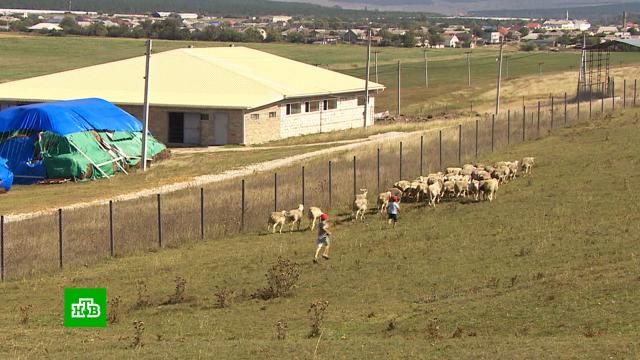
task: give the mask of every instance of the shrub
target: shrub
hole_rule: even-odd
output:
[[[278,340],[285,340],[287,335],[288,325],[288,323],[284,320],[282,319],[277,321],[275,325],[276,329],[276,336]]]
[[[134,330],[134,334],[132,339],[132,343],[131,347],[134,349],[138,349],[144,346],[143,339],[144,330],[145,330],[143,321],[141,321],[137,320],[133,322]]]
[[[526,42],[522,44],[521,43],[520,49],[521,51],[525,51],[529,52],[531,51],[535,51],[537,48],[536,44],[532,42]]]
[[[276,263],[269,269],[265,275],[267,280],[267,287],[258,290],[252,297],[267,300],[286,296],[290,294],[299,279],[300,273],[299,264],[283,258],[279,257]]]
[[[32,306],[33,305],[29,304],[28,305],[20,306],[20,324],[25,325],[29,322],[31,313]]]
[[[236,292],[230,289],[226,288],[222,288],[217,292],[213,295],[216,297],[216,304],[218,308],[225,308],[230,306],[235,298]]]
[[[120,297],[119,296],[115,296],[108,301],[108,305],[107,314],[106,318],[109,324],[114,324],[118,322],[119,322],[119,309],[121,301]]]
[[[168,299],[164,304],[176,304],[186,302],[187,298],[185,294],[186,288],[186,280],[179,276],[175,278],[175,291]]]
[[[321,329],[322,323],[324,319],[324,315],[329,303],[328,301],[318,300],[311,304],[308,313],[310,316],[311,323],[311,327],[309,337],[318,337],[321,333]]]
[[[139,309],[151,306],[151,303],[146,283],[142,280],[138,280],[136,284],[137,298],[136,302],[134,305],[134,309]]]

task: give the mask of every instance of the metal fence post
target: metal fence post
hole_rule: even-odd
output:
[[[635,79],[634,82],[634,90],[633,94],[634,92],[633,99],[633,105],[636,106],[637,92],[637,79]]]
[[[302,166],[301,175],[301,200],[302,200],[301,204],[304,205],[305,205],[305,166]]]
[[[593,113],[592,109],[593,105],[592,107],[593,99],[592,101],[593,95],[592,88],[590,85],[589,94],[589,120],[593,119],[592,118],[592,113]]]
[[[63,217],[62,208],[58,209],[58,216],[59,248],[59,266],[61,270],[63,267],[63,259],[64,257],[63,252],[64,248],[63,243]]]
[[[240,230],[243,231],[245,230],[245,212],[246,208],[245,203],[245,179],[241,179],[241,213]]]
[[[274,175],[274,211],[278,211],[277,208],[277,172],[275,172]]]
[[[510,137],[511,129],[511,125],[510,108],[507,112],[507,136],[508,144],[510,144]]]
[[[421,135],[420,140],[420,175],[421,177],[424,173],[423,168],[423,149],[424,139],[424,135]]]
[[[205,232],[204,229],[204,188],[201,187],[200,190],[200,235],[201,239],[204,239]]]
[[[377,148],[377,160],[376,165],[377,187],[377,193],[380,193],[380,148]]]
[[[157,220],[158,236],[158,240],[159,248],[162,248],[162,224],[161,217],[162,219],[161,206],[161,194],[157,193]]]
[[[462,124],[459,124],[458,127],[458,163],[461,164],[462,145]]]
[[[491,131],[491,152],[494,152],[494,147],[495,129],[495,114],[492,114]]]
[[[579,95],[578,95],[576,99],[577,101],[577,115],[576,113],[577,118],[576,119],[578,123],[580,120],[580,103],[581,103]]]
[[[4,215],[3,215],[1,216],[0,217],[0,281],[4,281],[5,277],[4,255]]]
[[[442,169],[442,165],[443,161],[442,156],[442,130],[439,130],[439,168]]]
[[[605,102],[605,95],[604,90],[601,95],[601,115],[604,116]]]
[[[627,84],[626,77],[623,81],[623,108],[626,108],[626,92]]]
[[[552,95],[551,100],[551,114],[550,125],[550,129],[553,129],[554,127],[554,113],[555,107],[554,98]]]
[[[479,121],[480,120],[476,119],[475,124],[475,158],[479,157],[478,156],[478,146],[479,128]]]
[[[357,171],[356,157],[354,154],[353,159],[353,200],[355,201],[357,193],[357,179],[356,181]]]
[[[329,161],[328,164],[328,182],[329,208],[333,207],[332,206],[332,161]]]
[[[403,178],[403,143],[404,142],[400,141],[399,148],[399,180],[402,180]]]
[[[114,232],[113,223],[113,202],[111,199],[109,202],[109,236],[110,252],[110,256],[113,257],[115,256]]]
[[[564,125],[566,128],[567,122],[567,94],[565,91],[564,96]]]
[[[612,112],[615,111],[615,80],[612,80],[611,98],[612,100],[612,108],[611,110]]]
[[[540,125],[541,107],[541,103],[542,102],[538,101],[537,106],[537,135],[539,138]]]
[[[523,110],[522,125],[522,140],[524,143],[526,135],[526,129],[525,131],[526,125],[526,106],[523,106]]]

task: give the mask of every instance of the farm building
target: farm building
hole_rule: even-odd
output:
[[[211,145],[259,143],[294,136],[363,126],[365,81],[357,78],[259,51],[243,47],[218,47],[214,48],[185,48],[154,54],[151,59],[149,128],[156,138],[171,145]],[[129,59],[0,84],[0,109],[15,105],[91,97],[97,97],[110,101],[141,120],[144,89],[145,56]],[[370,99],[366,126],[373,125],[374,94],[385,86],[369,82]]]

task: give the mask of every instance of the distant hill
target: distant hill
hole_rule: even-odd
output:
[[[193,12],[205,14],[237,16],[277,14],[298,15],[335,16],[363,16],[365,12],[354,10],[346,10],[335,7],[322,6],[308,3],[270,1],[265,0],[72,0],[72,10],[96,11],[106,13],[141,13],[157,11]],[[0,8],[52,9],[57,10],[66,10],[68,5],[67,0],[1,0]]]
[[[620,21],[623,11],[627,11],[629,20],[639,21],[640,17],[640,2],[634,2],[632,3],[610,4],[606,5],[592,6],[571,7],[567,9],[571,18],[584,19],[588,19],[592,21],[607,22],[615,22]],[[551,8],[539,8],[535,9],[492,10],[473,11],[472,15],[485,16],[523,17],[544,18],[563,18],[565,9]]]

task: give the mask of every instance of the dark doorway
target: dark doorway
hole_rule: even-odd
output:
[[[184,113],[174,112],[169,112],[169,136],[168,143],[184,143]]]

